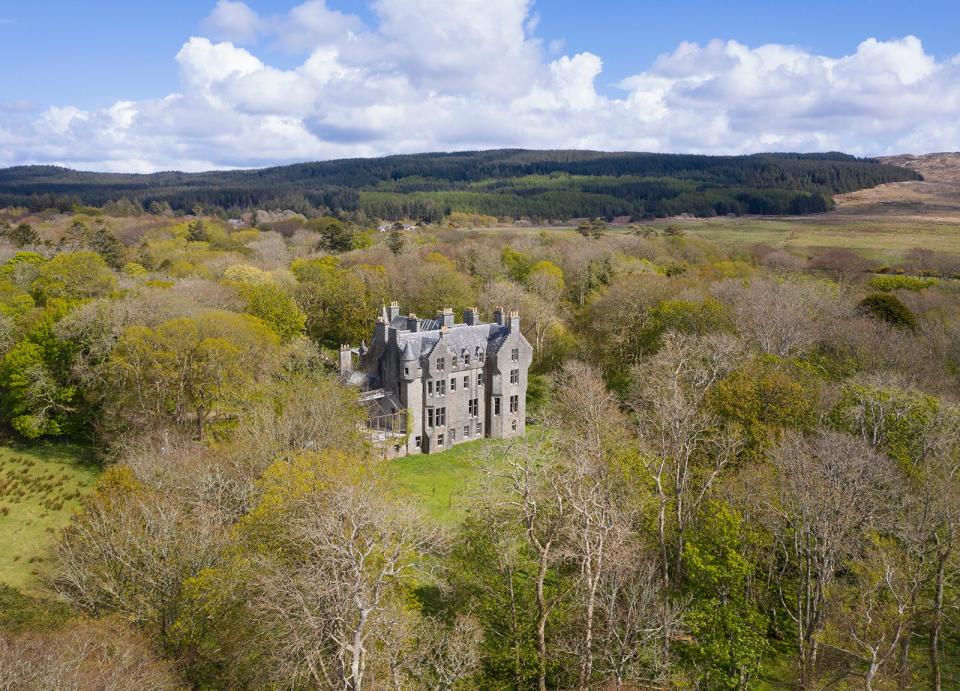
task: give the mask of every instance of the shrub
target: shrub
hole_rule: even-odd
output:
[[[886,322],[897,328],[913,330],[917,327],[916,317],[908,307],[894,295],[889,293],[873,293],[860,301],[859,306],[862,311],[872,317]]]
[[[934,278],[929,278],[898,275],[880,275],[870,279],[869,284],[871,287],[884,292],[890,292],[896,290],[903,290],[918,291],[932,286],[937,284],[938,280]]]

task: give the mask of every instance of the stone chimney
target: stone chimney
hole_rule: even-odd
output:
[[[390,322],[391,322],[400,315],[400,308],[398,302],[392,301],[388,310],[388,317]]]
[[[407,330],[413,332],[417,332],[419,327],[419,321],[416,314],[412,313],[407,316]]]
[[[388,321],[382,316],[377,318],[374,335],[374,344],[384,345],[387,341],[388,331]]]
[[[505,313],[503,307],[497,307],[494,311],[494,319],[495,323],[501,326],[505,325],[505,319],[504,317]]]
[[[511,311],[509,314],[509,319],[508,330],[510,333],[519,332],[520,328],[520,317],[518,311]]]
[[[339,360],[340,366],[340,374],[347,377],[352,371],[353,367],[351,346],[348,344],[342,344],[340,347],[340,356]]]
[[[440,324],[441,327],[451,328],[454,324],[454,313],[451,307],[446,307],[437,313],[437,320]]]
[[[475,307],[465,308],[463,317],[464,323],[471,326],[475,325],[479,323],[478,312]]]

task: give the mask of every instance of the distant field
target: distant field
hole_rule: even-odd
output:
[[[764,244],[806,257],[824,248],[848,248],[879,262],[898,262],[910,249],[923,248],[939,252],[960,254],[960,218],[887,217],[867,218],[837,212],[808,217],[751,217],[659,220],[648,225],[661,231],[670,226],[680,228],[689,236],[707,239],[722,246],[747,248],[759,244]],[[573,227],[544,227],[495,228],[477,231],[483,234],[509,233],[526,234],[568,235],[576,231]],[[626,228],[610,227],[608,233],[632,232]]]
[[[65,526],[78,506],[80,497],[92,487],[98,472],[95,466],[84,462],[81,450],[72,446],[51,444],[33,448],[0,447],[0,582],[27,591],[35,589],[57,531]]]

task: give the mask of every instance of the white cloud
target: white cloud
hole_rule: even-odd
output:
[[[297,160],[501,146],[732,153],[766,150],[842,150],[859,154],[960,149],[960,56],[938,61],[912,36],[890,41],[865,40],[846,56],[823,56],[786,45],[748,46],[735,41],[716,40],[704,45],[685,42],[621,82],[619,96],[599,94],[594,86],[604,67],[601,57],[588,52],[558,56],[563,44],[553,41],[546,48],[534,34],[537,23],[530,0],[374,0],[375,26],[366,26],[358,17],[333,10],[322,0],[308,0],[281,16],[262,16],[241,1],[220,0],[204,25],[214,38],[190,37],[176,56],[182,86],[178,92],[143,101],[123,101],[103,110],[83,110],[67,104],[38,113],[0,108],[0,165],[24,162],[56,162],[76,167],[109,170],[201,169],[272,164]],[[298,67],[280,70],[254,55],[263,41],[304,56]]]

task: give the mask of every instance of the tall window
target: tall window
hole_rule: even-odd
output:
[[[444,371],[445,369],[445,358],[438,358],[436,362],[436,367],[438,371]]]
[[[514,363],[519,361],[519,349],[515,348],[511,350],[511,359]]]
[[[477,397],[469,400],[468,407],[468,412],[470,416],[474,417],[478,416],[479,410],[478,401]]]
[[[509,403],[510,407],[509,409],[512,414],[518,412],[518,395],[511,395]]]
[[[435,417],[434,412],[435,412],[433,408],[427,408],[427,415],[428,427],[435,427]]]
[[[456,429],[455,427],[450,429],[449,433],[451,442],[456,441]]]
[[[469,376],[464,376],[463,379],[463,389],[466,390],[469,386]]]
[[[510,384],[519,384],[519,369],[513,369],[510,373]]]
[[[450,391],[456,391],[457,385],[457,378],[455,377],[451,377],[450,382]]]
[[[501,415],[501,401],[500,397],[494,397],[494,415]]]
[[[477,385],[479,386],[483,386],[484,384],[484,374],[482,371],[477,374]]]
[[[476,434],[478,435],[482,435],[482,423],[478,422],[476,424]]]
[[[435,414],[435,421],[437,427],[445,426],[446,422],[446,407],[441,407],[436,409]]]
[[[433,395],[434,390],[434,386],[432,381],[428,381],[427,384],[427,389],[428,395]]]
[[[437,395],[445,395],[446,391],[446,380],[440,380],[436,382],[436,387]]]

